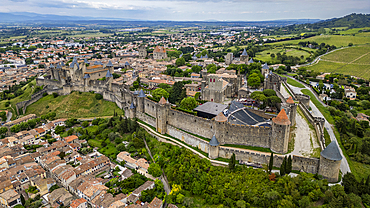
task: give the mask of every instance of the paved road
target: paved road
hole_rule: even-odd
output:
[[[341,47],[343,48],[338,48],[334,50],[328,52],[317,57],[316,59],[309,63],[301,65],[297,65],[296,67],[299,67],[310,66],[317,63],[321,60],[321,57],[336,51],[339,50],[341,50],[349,47]]]
[[[335,141],[341,154],[343,159],[342,159],[340,168],[343,174],[346,174],[347,172],[351,172],[348,162],[345,157],[343,153],[341,148],[340,148],[336,138],[333,130],[333,126],[328,122],[316,106],[310,100],[310,105],[312,114],[316,117],[321,117],[325,119],[325,123],[324,126],[327,131],[328,131],[331,141]],[[300,88],[289,85],[289,86],[293,91],[294,93],[298,94],[302,94],[301,90],[304,88]],[[312,89],[305,84],[305,89],[309,89],[312,93]],[[316,97],[319,100],[316,95],[317,94],[313,93]],[[301,83],[303,83],[297,80],[295,80]]]
[[[12,117],[12,112],[9,111],[8,114],[6,122],[10,122]]]

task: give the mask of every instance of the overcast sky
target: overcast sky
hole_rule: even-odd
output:
[[[120,18],[144,20],[170,20],[179,21],[224,20],[231,21],[235,20],[246,21],[254,21],[284,19],[326,19],[336,17],[340,17],[352,13],[370,13],[370,0],[1,0],[0,12],[29,12],[45,14],[110,18]]]

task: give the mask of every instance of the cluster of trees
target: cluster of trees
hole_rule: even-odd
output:
[[[17,124],[11,127],[10,130],[10,131],[14,133],[18,133],[19,131],[28,130],[35,128],[36,125],[41,123],[42,118],[36,118],[34,119],[28,120],[27,122],[23,122],[19,124]],[[1,132],[1,127],[0,130]]]
[[[347,194],[353,194],[361,196],[363,202],[366,208],[370,206],[370,176],[368,176],[366,180],[364,178],[359,182],[352,173],[348,173],[343,176],[342,183],[344,190]]]
[[[157,86],[160,87],[152,91],[152,99],[157,102],[163,97],[167,99],[168,97],[168,101],[173,104],[180,104],[181,101],[185,98],[186,98],[186,91],[184,87],[184,84],[188,82],[175,82],[173,86],[171,87],[170,85],[162,83]]]
[[[23,94],[24,92],[24,90],[22,89],[25,85],[29,84],[28,87],[32,87],[34,85],[31,83],[30,82],[34,80],[35,77],[32,77],[25,82],[21,82],[17,85],[9,86],[9,90],[5,90],[0,93],[0,96],[2,100],[7,99],[9,100],[19,96]]]
[[[343,102],[337,106],[338,109],[330,106],[328,109],[330,113],[333,117],[335,121],[335,125],[341,135],[340,138],[343,145],[345,149],[347,154],[355,160],[363,163],[370,164],[370,129],[368,121],[357,121],[350,112],[346,111],[348,105]]]
[[[259,91],[252,92],[250,97],[255,100],[261,102],[260,108],[264,109],[266,106],[275,107],[276,105],[277,104],[282,102],[280,98],[277,96],[275,91],[271,89],[266,89],[261,92]]]
[[[348,194],[343,191],[343,187],[339,185],[329,187],[326,180],[319,180],[313,174],[302,173],[293,178],[285,176],[281,176],[277,173],[273,183],[270,179],[270,174],[259,169],[254,169],[243,166],[236,165],[234,168],[214,166],[206,159],[201,159],[190,151],[184,148],[180,148],[169,144],[161,143],[154,139],[147,139],[148,144],[153,154],[155,154],[156,162],[163,168],[172,188],[171,194],[166,197],[166,202],[176,204],[180,207],[205,207],[215,205],[221,205],[229,207],[308,207],[315,206],[316,202],[324,203],[328,207],[361,207],[361,198],[354,194]],[[200,198],[205,200],[200,201],[193,198]]]

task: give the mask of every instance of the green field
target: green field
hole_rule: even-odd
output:
[[[343,34],[354,34],[359,33],[360,30],[365,30],[369,31],[370,29],[370,27],[366,27],[364,28],[355,28],[347,30],[341,31],[338,33]]]
[[[304,60],[311,55],[307,52],[302,50],[299,50],[291,48],[277,48],[273,49],[267,50],[257,53],[256,55],[256,58],[264,62],[274,62],[280,63],[279,59],[278,61],[275,55],[275,58],[271,58],[270,54],[275,54],[279,53],[281,54],[286,53],[287,56],[301,57],[303,54],[304,58],[303,60]]]
[[[364,46],[359,46],[342,49],[331,53],[321,57],[321,59],[318,63],[308,67],[306,69],[321,72],[326,72],[341,73],[347,75],[351,75],[361,77],[366,79],[370,79],[370,45],[362,45]]]
[[[33,113],[38,116],[46,114],[50,112],[55,112],[57,118],[88,118],[108,116],[113,116],[114,111],[122,115],[122,110],[118,108],[115,103],[103,100],[95,100],[95,94],[89,93],[84,93],[74,92],[69,95],[59,96],[55,98],[51,95],[46,96],[42,98],[38,101],[28,107],[26,113],[29,114]]]
[[[316,36],[304,39],[294,40],[285,41],[270,43],[265,44],[268,45],[284,45],[282,44],[289,45],[297,45],[299,42],[304,41],[313,41],[319,43],[325,43],[330,45],[334,45],[337,47],[348,46],[349,43],[353,43],[354,45],[370,43],[370,35],[366,35],[366,33],[360,33],[355,36],[351,36],[347,35],[348,36],[332,35],[324,35]]]

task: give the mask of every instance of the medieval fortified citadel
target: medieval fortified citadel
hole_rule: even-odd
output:
[[[275,153],[274,166],[280,166],[284,158],[284,154],[288,152],[288,146],[290,135],[290,127],[294,125],[298,107],[301,109],[310,123],[315,127],[316,133],[321,143],[321,159],[292,155],[293,169],[313,173],[318,173],[331,182],[337,182],[340,165],[342,159],[337,146],[334,142],[325,147],[323,140],[323,119],[312,116],[308,110],[309,96],[295,94],[289,88],[285,79],[271,72],[266,64],[262,67],[262,74],[266,77],[264,83],[264,89],[274,89],[283,102],[278,105],[279,109],[278,115],[269,114],[262,111],[251,109],[232,101],[225,115],[225,105],[221,104],[226,98],[243,97],[248,93],[239,73],[233,75],[217,74],[209,74],[205,71],[200,72],[202,76],[201,89],[202,98],[208,102],[199,107],[199,111],[209,111],[218,112],[216,117],[209,119],[174,110],[168,102],[163,98],[157,103],[147,98],[143,90],[137,92],[130,91],[129,86],[113,81],[114,66],[110,61],[105,66],[100,62],[91,63],[87,64],[87,60],[79,60],[75,59],[67,66],[63,63],[49,66],[47,76],[37,78],[37,86],[45,85],[44,90],[32,96],[31,100],[17,104],[17,109],[25,111],[26,107],[41,98],[44,92],[51,93],[56,92],[63,96],[75,91],[87,92],[91,91],[102,94],[104,99],[116,103],[121,109],[125,110],[126,116],[137,118],[154,127],[160,134],[167,134],[208,153],[210,160],[220,157],[229,159],[234,152],[237,160],[250,163],[267,164],[271,154],[244,149],[224,146],[230,144],[270,148]],[[165,49],[159,48],[154,51],[153,57],[165,58]],[[281,86],[285,86],[293,97],[286,99],[280,93]],[[244,53],[239,60],[249,64],[252,60]],[[143,46],[139,51],[141,58],[146,57],[147,54]],[[226,59],[227,64],[231,63],[233,59],[232,54],[227,54]]]

